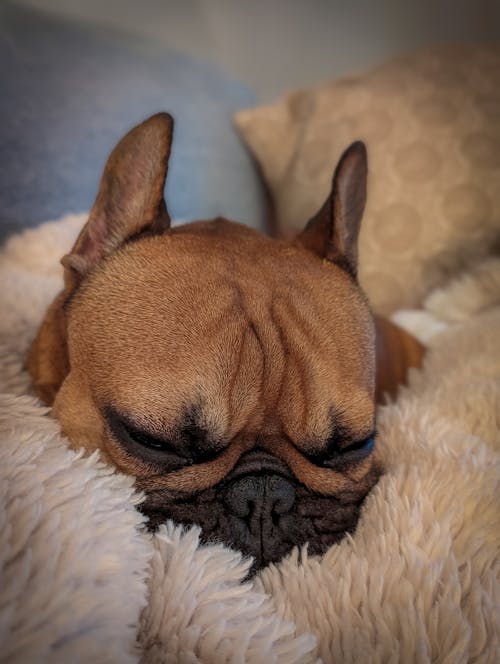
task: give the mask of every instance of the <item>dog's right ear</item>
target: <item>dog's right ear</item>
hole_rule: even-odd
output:
[[[160,234],[169,228],[170,221],[163,195],[173,132],[173,120],[168,113],[159,113],[132,129],[116,146],[108,159],[102,176],[98,193],[87,223],[82,230],[71,252],[61,260],[65,270],[65,283],[72,288],[76,287],[91,269],[104,258],[130,239],[145,233]]]
[[[61,260],[64,267],[64,290],[52,303],[33,343],[28,358],[27,367],[33,379],[36,390],[45,403],[51,404],[69,370],[69,363],[67,355],[65,304],[91,270],[104,259],[128,241],[144,234],[161,234],[170,228],[170,221],[163,195],[173,132],[173,119],[166,113],[159,113],[132,129],[116,146],[108,159],[102,176],[98,193],[87,222],[70,253]]]

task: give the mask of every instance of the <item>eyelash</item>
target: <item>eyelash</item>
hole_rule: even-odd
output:
[[[352,463],[366,458],[373,450],[375,442],[376,433],[375,432],[368,437],[341,449],[336,444],[334,453],[327,456],[324,453],[315,455],[307,455],[308,459],[317,466],[324,467],[331,467],[347,462]]]
[[[139,431],[132,427],[126,422],[113,413],[108,415],[108,423],[110,430],[114,437],[128,453],[143,459],[143,461],[165,471],[176,470],[193,464],[192,460],[181,455],[166,442]]]
[[[175,455],[181,457],[169,444],[164,441],[154,438],[154,437],[139,431],[137,431],[124,423],[122,423],[123,428],[128,436],[135,442],[140,445],[149,449]]]
[[[203,463],[213,459],[220,453],[209,450],[197,452],[198,453],[191,452],[189,456],[180,453],[176,450],[167,442],[143,432],[137,430],[123,421],[120,421],[120,428],[124,431],[126,436],[135,444],[155,455],[157,460],[171,460],[180,463],[184,466],[188,466],[197,463]]]
[[[375,434],[372,434],[367,438],[361,441],[355,443],[343,449],[341,452],[342,455],[347,454],[353,452],[362,451],[367,454],[371,452],[374,446],[375,438]]]

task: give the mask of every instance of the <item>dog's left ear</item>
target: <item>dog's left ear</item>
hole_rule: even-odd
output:
[[[331,192],[324,205],[309,222],[303,232],[294,241],[317,255],[338,265],[355,278],[357,274],[358,238],[366,201],[367,179],[367,157],[365,145],[361,142],[355,142],[343,153],[335,170]],[[377,402],[382,403],[387,395],[394,397],[400,384],[404,383],[408,368],[420,366],[424,351],[422,345],[410,335],[391,322],[379,316],[374,316],[376,335],[376,394]]]
[[[53,302],[48,311],[29,352],[27,366],[38,394],[45,403],[52,404],[56,395],[70,368],[67,345],[67,326],[65,305],[90,271],[101,261],[131,239],[146,234],[161,234],[170,227],[170,221],[163,195],[173,131],[173,119],[166,113],[159,113],[132,129],[116,146],[108,159],[102,177],[98,193],[88,219],[70,253],[61,260],[64,270],[64,289]]]
[[[367,177],[367,153],[364,143],[357,141],[349,146],[341,156],[334,174],[331,192],[323,206],[309,222],[303,232],[296,238],[296,242],[320,256],[337,264],[354,277],[357,273],[358,241],[359,232],[366,201]]]

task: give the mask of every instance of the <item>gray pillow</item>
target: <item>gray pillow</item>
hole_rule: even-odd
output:
[[[12,5],[7,2],[0,5],[0,239],[16,230],[66,213],[88,210],[93,201],[105,159],[116,142],[130,127],[156,112],[167,109],[174,116],[176,124],[166,195],[171,217],[181,219],[209,218],[220,214],[259,227],[263,226],[263,198],[259,179],[250,158],[233,130],[231,118],[235,110],[255,103],[255,95],[243,85],[232,80],[212,66],[165,48],[109,31],[83,26]]]

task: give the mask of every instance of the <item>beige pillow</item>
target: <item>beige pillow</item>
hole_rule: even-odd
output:
[[[377,312],[387,313],[399,307],[418,305],[425,294],[466,263],[491,251],[500,234],[500,44],[441,46],[395,59],[368,73],[291,94],[272,105],[238,112],[236,124],[259,162],[273,196],[279,229],[287,236],[299,230],[322,203],[328,194],[335,165],[343,150],[355,139],[366,141],[369,160],[368,200],[360,238],[360,280]]]

